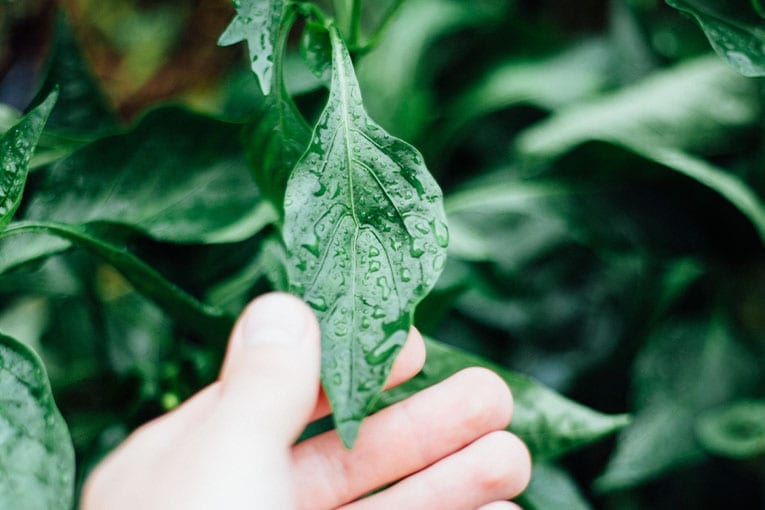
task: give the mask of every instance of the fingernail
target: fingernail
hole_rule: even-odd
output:
[[[286,345],[296,345],[302,342],[305,335],[306,318],[307,308],[296,298],[284,293],[274,293],[260,297],[248,307],[242,319],[242,324],[241,328],[244,344],[250,346],[257,346],[269,344]]]

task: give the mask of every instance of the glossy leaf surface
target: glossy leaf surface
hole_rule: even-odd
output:
[[[0,137],[0,233],[7,226],[19,206],[28,174],[28,166],[47,119],[52,110],[57,98],[57,92],[53,92],[46,100],[24,117]]]
[[[218,44],[225,47],[246,40],[249,49],[251,69],[257,77],[262,91],[267,95],[271,89],[275,50],[284,9],[284,0],[234,0],[236,14],[233,20],[219,39]]]
[[[749,77],[765,76],[765,52],[762,47],[765,43],[765,20],[763,20],[763,11],[759,0],[665,0],[669,5],[692,16],[700,25],[716,53],[742,74]]]
[[[66,425],[54,403],[46,373],[38,357],[27,347],[10,337],[0,334],[0,470],[4,474],[0,478],[0,507],[24,510],[70,510],[73,497],[75,460],[71,439]]]
[[[330,31],[333,50],[332,84],[328,103],[318,122],[308,149],[296,166],[288,182],[285,203],[284,239],[289,253],[289,276],[292,290],[313,306],[322,327],[322,380],[333,407],[335,423],[346,445],[352,445],[362,420],[381,389],[396,355],[406,338],[414,307],[433,286],[444,265],[448,238],[440,189],[428,172],[421,156],[413,147],[391,136],[370,119],[365,112],[350,57],[335,28]]]
[[[630,421],[626,415],[608,415],[597,412],[562,396],[530,378],[438,341],[428,339],[426,364],[421,373],[402,385],[385,392],[377,407],[381,408],[404,399],[425,388],[433,385],[463,369],[474,366],[488,367],[502,377],[512,390],[514,401],[513,419],[509,429],[523,439],[535,460],[556,458],[572,450],[610,435],[623,428]]]

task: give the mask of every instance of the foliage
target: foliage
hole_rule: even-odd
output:
[[[575,4],[502,0],[407,0],[295,2],[244,0],[219,11],[192,2],[105,0],[102,7],[76,0],[36,19],[51,45],[36,52],[11,52],[10,71],[1,78],[0,119],[0,344],[0,444],[26,462],[3,467],[18,475],[0,482],[0,499],[11,496],[16,508],[47,507],[40,499],[69,494],[101,457],[142,422],[172,407],[215,378],[232,320],[251,297],[270,289],[290,289],[311,303],[323,325],[323,379],[341,436],[350,446],[363,416],[473,364],[495,369],[514,390],[516,411],[510,429],[527,441],[537,466],[531,485],[520,501],[528,510],[567,508],[729,508],[732,493],[743,508],[762,499],[762,416],[765,309],[762,90],[762,23],[761,2],[604,0]],[[427,366],[413,381],[380,395],[379,391],[411,322],[429,336]],[[73,474],[69,436],[51,400],[42,368],[30,349],[40,354],[77,455],[77,473]],[[116,29],[127,18],[139,34],[156,34],[154,47]],[[17,410],[38,426],[32,439],[18,432]],[[10,386],[14,371],[23,370],[25,389]],[[124,78],[140,67],[142,74],[126,85]]]

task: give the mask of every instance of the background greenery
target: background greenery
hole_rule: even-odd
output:
[[[526,436],[535,454],[535,479],[521,503],[531,509],[760,508],[765,504],[765,340],[765,226],[762,110],[763,10],[759,2],[621,0],[570,2],[507,0],[365,1],[361,34],[354,49],[367,111],[383,128],[418,147],[444,190],[451,235],[449,262],[437,288],[418,310],[415,323],[427,334],[490,361],[498,370],[513,369],[601,413],[631,413],[632,421],[618,435],[561,457],[562,453],[625,425],[616,417],[589,439],[567,444],[553,441],[575,413],[554,414],[572,404],[535,384],[508,374],[516,392],[525,395],[517,420],[539,427],[540,434]],[[60,3],[0,1],[0,132],[60,83],[60,97],[37,148],[17,221],[66,224],[66,233],[11,224],[17,233],[0,243],[0,331],[32,346],[44,360],[57,402],[73,436],[80,480],[92,465],[142,421],[173,407],[216,375],[229,319],[250,297],[280,284],[270,207],[251,183],[250,166],[258,157],[256,138],[265,105],[242,48],[217,48],[215,42],[234,12],[226,1],[67,0]],[[325,103],[327,90],[302,62],[297,31],[285,64],[286,84],[304,115],[313,122]],[[486,363],[433,343],[423,381],[468,362]],[[385,398],[392,401],[417,388],[415,384]]]

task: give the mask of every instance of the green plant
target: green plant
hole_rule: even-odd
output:
[[[135,120],[125,123],[103,91],[115,85],[95,79],[81,50],[99,42],[68,8],[58,14],[39,89],[26,114],[0,107],[0,332],[0,399],[17,399],[0,405],[0,448],[28,461],[5,466],[19,476],[0,483],[0,507],[69,508],[70,500],[54,497],[73,489],[101,457],[144,420],[171,408],[215,377],[232,320],[250,298],[269,289],[289,290],[307,299],[323,323],[323,382],[332,402],[337,430],[350,447],[364,416],[474,363],[496,370],[514,390],[516,412],[510,429],[527,441],[538,467],[522,502],[527,509],[657,507],[714,505],[709,473],[723,457],[747,474],[736,488],[757,479],[761,449],[762,341],[762,241],[765,235],[762,175],[761,83],[738,75],[708,50],[702,33],[673,9],[653,2],[598,2],[584,21],[570,7],[499,0],[444,0],[297,2],[242,0],[219,44],[247,41],[247,58],[236,61],[204,93],[173,93],[174,105],[144,101]],[[695,16],[722,57],[746,75],[759,74],[759,2],[666,2]],[[111,1],[148,31],[172,18],[176,43],[163,38],[146,56],[162,79],[161,59],[194,50],[179,20],[193,26],[190,3]],[[426,368],[413,381],[380,395],[382,383],[411,323],[430,336]],[[40,353],[77,453],[76,474],[65,424],[55,411],[38,360],[14,337]],[[40,424],[35,441],[27,441],[20,421]],[[120,26],[104,12],[94,14],[100,27]],[[142,46],[115,34],[125,53]],[[607,415],[567,399],[554,390],[574,395]],[[140,67],[140,53],[130,53],[125,68]],[[615,445],[594,442],[621,431]],[[23,392],[16,383],[20,371],[28,375]],[[306,434],[333,425],[318,422]]]

